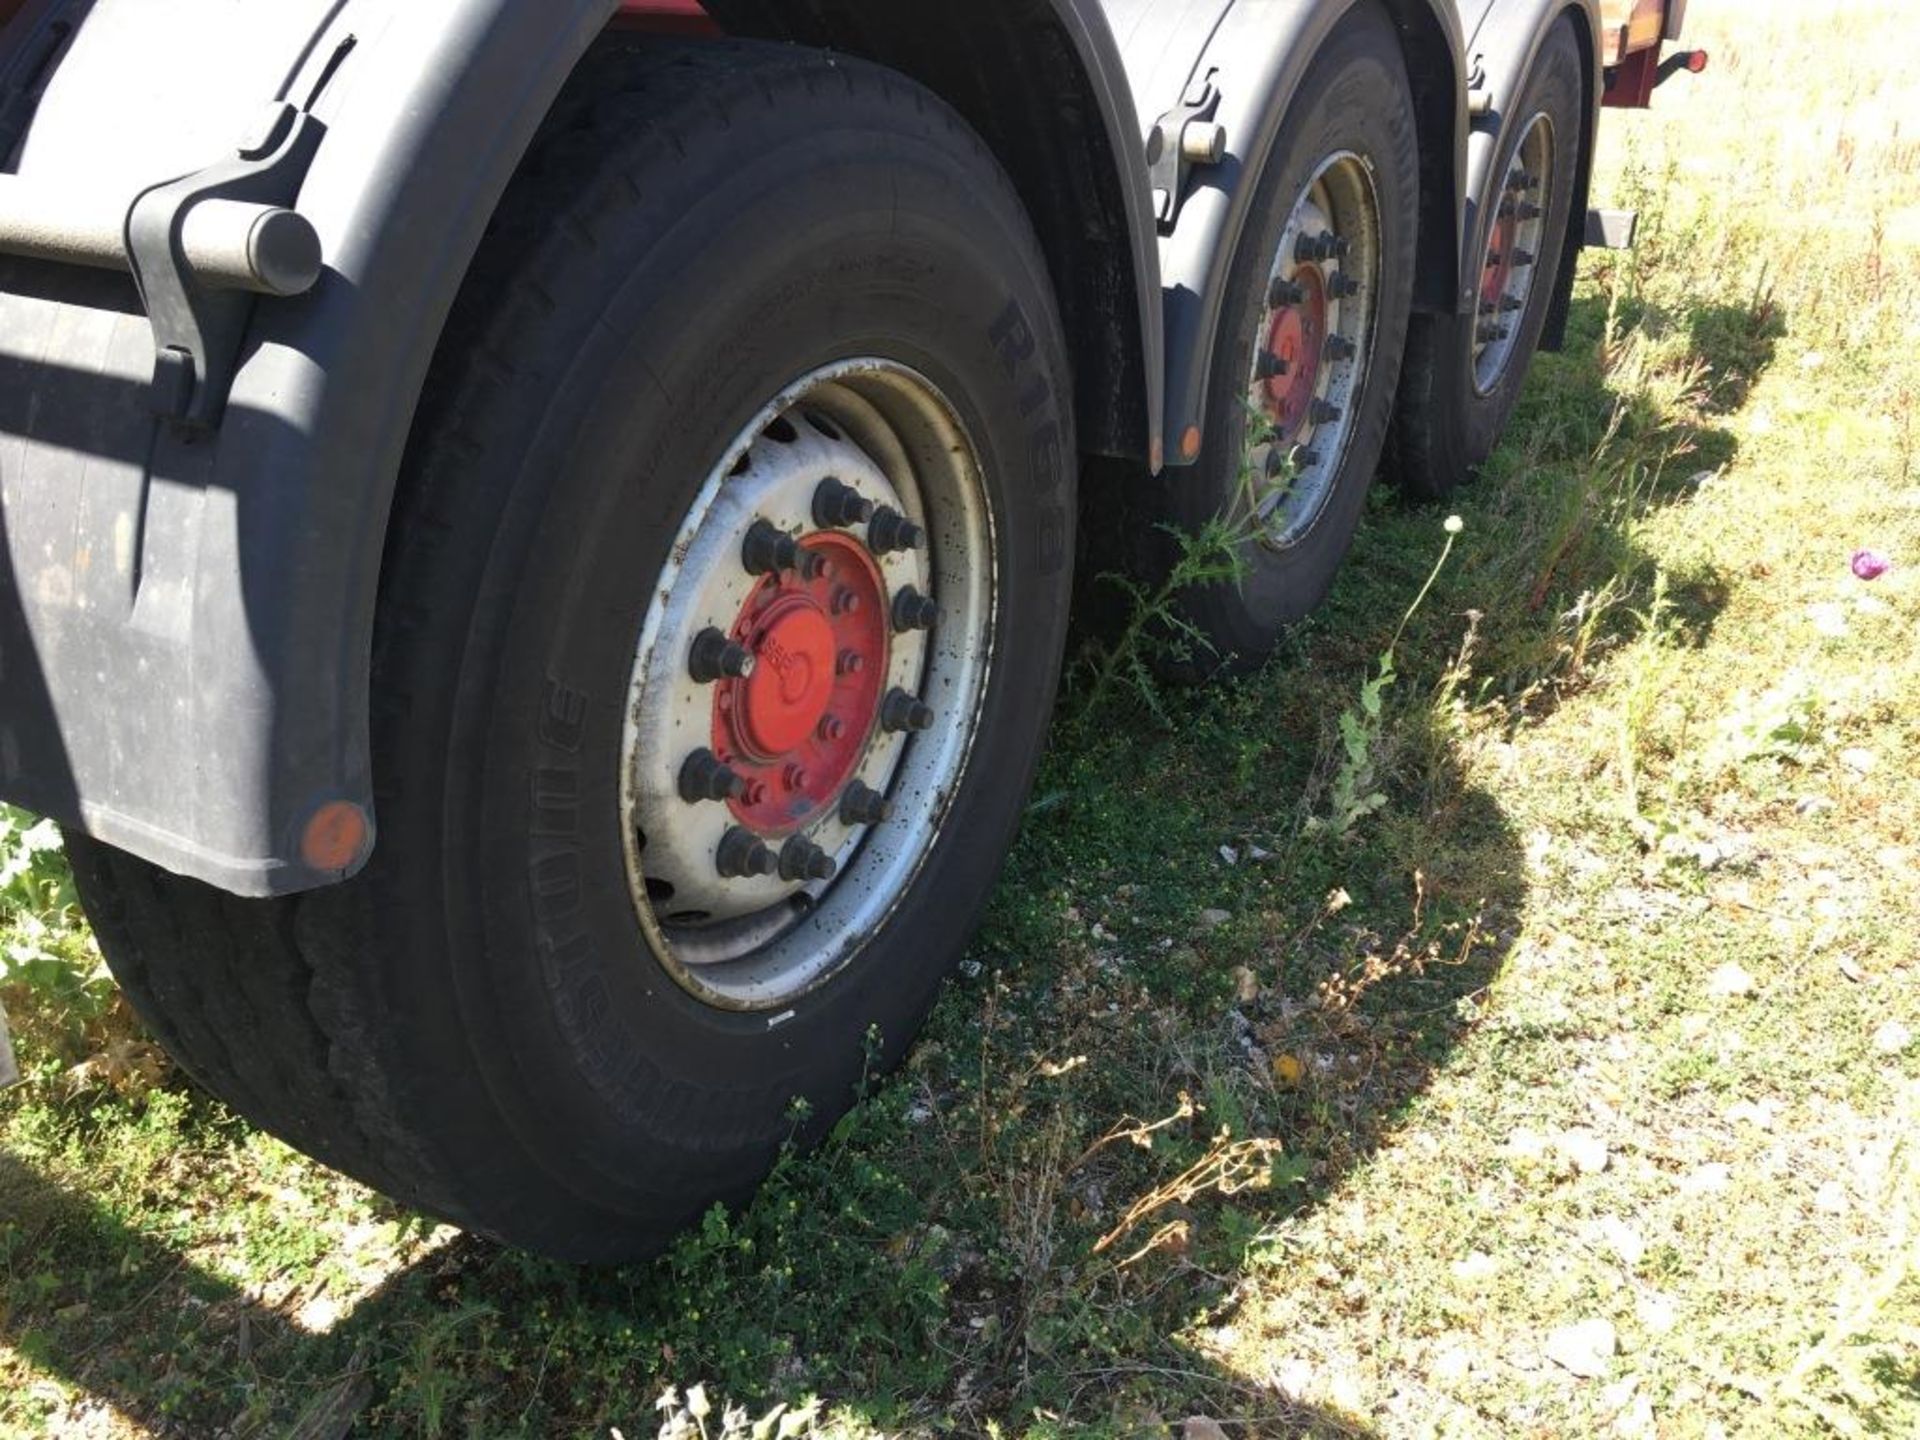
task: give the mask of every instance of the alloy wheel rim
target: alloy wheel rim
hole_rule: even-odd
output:
[[[1474,384],[1481,397],[1494,392],[1509,370],[1519,347],[1521,323],[1538,281],[1538,263],[1549,217],[1546,200],[1553,192],[1554,133],[1551,117],[1543,112],[1532,117],[1523,130],[1502,181],[1483,256],[1473,343]]]
[[[684,989],[719,1008],[788,1013],[793,1002],[838,974],[896,907],[929,854],[976,738],[997,629],[993,520],[975,447],[955,409],[924,374],[890,361],[863,358],[820,369],[789,387],[747,425],[706,479],[673,544],[642,624],[629,690],[621,767],[621,821],[632,902],[651,951]]]
[[[1356,153],[1341,152],[1325,159],[1297,197],[1269,270],[1266,293],[1247,369],[1246,392],[1251,431],[1245,464],[1253,520],[1260,540],[1274,550],[1296,546],[1314,529],[1327,505],[1357,429],[1357,409],[1376,346],[1378,296],[1383,262],[1381,211],[1371,169]]]

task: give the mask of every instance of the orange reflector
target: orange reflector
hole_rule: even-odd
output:
[[[300,849],[301,859],[311,869],[322,872],[343,872],[354,866],[364,856],[370,833],[368,817],[360,806],[347,801],[334,801],[321,806],[309,819],[302,834]]]
[[[1190,461],[1196,459],[1200,453],[1202,440],[1201,432],[1199,426],[1191,426],[1183,433],[1181,445],[1183,458]]]

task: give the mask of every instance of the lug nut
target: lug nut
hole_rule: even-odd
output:
[[[931,728],[935,718],[932,707],[905,690],[895,688],[886,695],[880,708],[881,727],[888,732],[914,731],[919,732]]]
[[[896,551],[907,551],[917,548],[924,542],[925,533],[921,527],[890,507],[883,506],[875,510],[868,523],[868,542],[870,550],[882,555]]]
[[[836,674],[841,676],[857,674],[864,668],[864,657],[858,652],[850,649],[840,651],[836,658]]]
[[[1351,298],[1359,293],[1362,287],[1359,281],[1345,274],[1336,274],[1329,282],[1329,293],[1332,298],[1339,299]]]
[[[804,837],[796,835],[788,840],[782,848],[778,860],[778,871],[781,878],[788,881],[830,881],[837,872],[837,863],[820,847]]]
[[[1321,454],[1316,450],[1309,448],[1301,448],[1296,450],[1294,458],[1297,471],[1303,471],[1318,465],[1321,459]]]
[[[731,639],[717,628],[709,627],[696,636],[689,654],[689,673],[697,683],[710,684],[726,678],[743,679],[751,676],[755,668],[755,657],[747,647]]]
[[[689,804],[745,798],[749,782],[708,749],[700,748],[691,753],[683,764],[678,777],[678,793]]]
[[[1505,314],[1515,313],[1524,308],[1524,301],[1516,296],[1503,296],[1499,306],[1499,312]]]
[[[1309,408],[1309,421],[1316,426],[1333,424],[1339,421],[1344,413],[1342,408],[1324,400],[1315,398]]]
[[[1483,344],[1490,344],[1505,340],[1510,334],[1509,327],[1491,323],[1486,323],[1478,327],[1477,334],[1478,341]]]
[[[1267,300],[1268,308],[1273,309],[1290,308],[1304,303],[1305,297],[1304,290],[1297,284],[1287,279],[1276,277],[1270,284]]]
[[[845,723],[839,717],[828,715],[822,717],[816,729],[816,735],[822,742],[833,743],[841,739],[845,733]]]
[[[1521,202],[1516,209],[1517,218],[1523,223],[1538,220],[1543,216],[1544,212],[1540,205],[1530,202]]]
[[[782,776],[783,783],[789,791],[803,791],[807,786],[810,776],[804,767],[796,763],[785,766]]]
[[[738,826],[729,829],[722,838],[716,850],[716,863],[719,874],[724,878],[764,877],[773,874],[778,863],[773,852],[758,836]]]
[[[1525,268],[1536,264],[1536,256],[1531,252],[1521,249],[1516,249],[1513,253],[1511,263],[1516,268]]]
[[[1324,346],[1324,352],[1327,358],[1337,363],[1352,360],[1357,353],[1357,347],[1354,342],[1342,335],[1335,334],[1328,337]]]
[[[891,818],[893,804],[885,795],[855,780],[843,794],[839,811],[839,819],[848,826],[881,824]]]
[[[818,575],[823,561],[822,557],[802,547],[795,537],[782,531],[765,519],[758,519],[749,529],[743,542],[741,556],[743,565],[750,574],[761,575],[792,570],[797,572],[802,579],[811,580]]]
[[[822,528],[839,528],[867,522],[874,513],[874,505],[857,491],[834,477],[828,477],[816,488],[812,502],[812,513],[815,523]]]
[[[1281,356],[1269,350],[1263,350],[1256,356],[1255,371],[1257,379],[1266,380],[1285,376],[1288,372],[1288,362]]]
[[[853,591],[844,587],[836,587],[830,601],[830,611],[835,615],[846,615],[855,612],[859,606],[859,596]]]
[[[931,597],[922,595],[909,585],[895,595],[892,606],[893,627],[898,631],[925,630],[931,628],[938,614],[938,603]]]

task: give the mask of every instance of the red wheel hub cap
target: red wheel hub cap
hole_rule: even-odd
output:
[[[890,637],[885,584],[868,551],[849,536],[823,532],[802,543],[821,562],[812,580],[792,570],[763,578],[744,604],[731,636],[753,653],[757,662],[750,677],[716,685],[712,723],[713,751],[747,781],[746,795],[729,803],[740,823],[769,837],[802,828],[832,804],[858,768],[873,732],[888,667]]]
[[[1292,278],[1304,296],[1298,304],[1284,306],[1273,312],[1268,337],[1267,349],[1285,363],[1285,372],[1262,381],[1263,406],[1280,434],[1291,439],[1304,428],[1318,384],[1328,320],[1328,296],[1325,276],[1318,265],[1299,265]]]

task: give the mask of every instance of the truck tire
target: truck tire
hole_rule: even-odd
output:
[[[1184,628],[1204,638],[1207,654],[1169,657],[1160,668],[1184,679],[1220,668],[1249,671],[1265,661],[1284,632],[1323,600],[1350,545],[1386,438],[1410,311],[1417,239],[1419,168],[1414,106],[1398,40],[1383,6],[1363,2],[1344,18],[1315,58],[1288,110],[1253,201],[1246,233],[1229,278],[1209,386],[1201,458],[1144,483],[1143,502],[1128,506],[1127,529],[1150,589],[1166,581],[1183,547],[1165,526],[1192,537],[1218,517],[1232,525],[1243,573],[1240,580],[1190,586],[1174,599]]]
[[[239,900],[74,836],[73,860],[105,953],[137,1008],[189,1073],[263,1128],[397,1198],[480,1233],[568,1260],[610,1261],[645,1254],[715,1201],[745,1197],[789,1140],[816,1137],[852,1103],[863,1078],[898,1061],[975,926],[1024,807],[1057,678],[1070,590],[1075,478],[1068,359],[1045,264],[1017,195],[977,136],[930,92],[878,67],[789,46],[647,44],[589,64],[526,162],[466,284],[440,350],[399,488],[381,574],[373,673],[378,848],[365,872],[341,886],[279,901]]]
[[[1415,315],[1412,322],[1395,428],[1395,467],[1403,493],[1413,499],[1442,500],[1486,462],[1511,416],[1546,323],[1569,231],[1581,142],[1584,88],[1581,52],[1570,15],[1556,24],[1534,63],[1502,153],[1492,171],[1498,189],[1480,208],[1475,243],[1482,277],[1478,313],[1468,316]]]

